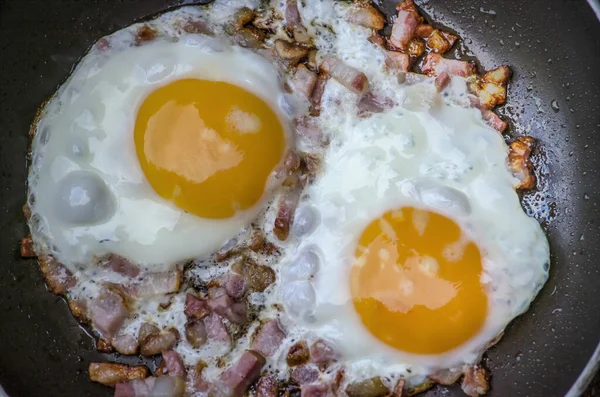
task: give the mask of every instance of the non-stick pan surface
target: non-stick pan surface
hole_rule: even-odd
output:
[[[546,165],[541,179],[544,190],[531,197],[546,203],[544,217],[552,251],[551,278],[527,313],[510,325],[503,340],[489,351],[485,362],[493,374],[491,396],[561,396],[567,393],[590,359],[600,339],[600,97],[600,24],[588,4],[581,0],[488,1],[484,0],[424,1],[416,1],[432,19],[456,30],[486,69],[508,62],[514,69],[507,110],[527,132],[540,140]],[[10,396],[108,396],[110,389],[88,382],[86,368],[90,361],[111,358],[95,352],[91,338],[86,335],[71,316],[64,302],[46,291],[35,261],[19,259],[18,240],[28,232],[20,209],[25,200],[25,159],[28,142],[28,129],[38,107],[67,76],[73,65],[95,40],[142,18],[189,1],[131,0],[0,0],[0,217],[0,382]],[[382,6],[391,14],[395,2],[390,0]],[[434,388],[429,395],[451,395]],[[452,389],[452,394],[461,395],[460,390]]]

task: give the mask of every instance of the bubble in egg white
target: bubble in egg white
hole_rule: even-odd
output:
[[[286,285],[282,295],[282,299],[287,312],[291,315],[297,318],[302,318],[313,313],[316,305],[316,294],[312,283],[308,281],[295,281]]]
[[[318,212],[313,206],[308,205],[304,205],[296,210],[293,223],[292,224],[292,232],[298,237],[305,236],[311,233],[315,228],[319,221],[319,217]]]
[[[462,192],[449,186],[435,186],[431,187],[423,188],[420,190],[421,200],[427,205],[442,210],[451,212],[461,216],[465,216],[471,213],[471,208],[468,197]]]
[[[309,280],[318,271],[320,264],[320,256],[312,249],[305,249],[296,256],[291,263],[290,263],[283,268],[283,277],[292,280]]]

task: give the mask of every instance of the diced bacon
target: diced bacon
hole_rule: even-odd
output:
[[[231,346],[231,338],[227,331],[222,319],[217,313],[212,313],[202,319],[206,328],[208,339],[215,342],[221,343],[229,347]]]
[[[315,382],[319,377],[319,372],[317,368],[311,365],[303,365],[295,367],[292,371],[291,376],[292,380],[301,386]]]
[[[145,274],[141,279],[141,280],[124,286],[125,290],[131,297],[138,298],[144,298],[159,295],[163,295],[171,293],[178,292],[181,282],[181,278],[182,274],[180,270],[172,270],[174,271],[161,272]]]
[[[288,366],[295,366],[299,365],[304,364],[308,361],[310,357],[310,353],[308,345],[306,341],[298,341],[290,347],[286,359]]]
[[[502,65],[495,69],[489,71],[484,74],[482,78],[485,82],[503,85],[506,85],[511,75],[511,71],[510,67],[506,65]]]
[[[246,304],[242,302],[234,302],[232,298],[226,294],[224,294],[208,301],[208,305],[211,310],[235,324],[244,324],[248,322],[247,309]]]
[[[290,229],[297,206],[300,198],[301,192],[300,188],[290,188],[282,195],[279,202],[279,206],[276,218],[274,222],[273,232],[279,240],[284,241],[288,238]]]
[[[113,291],[108,289],[104,289],[97,298],[93,299],[89,306],[88,313],[94,328],[106,339],[111,340],[113,337],[122,326],[128,314],[128,312],[124,302],[123,297]]]
[[[450,76],[446,72],[442,72],[436,77],[434,82],[437,90],[439,92],[441,92],[447,87],[451,80]]]
[[[115,386],[115,390],[114,397],[148,397],[152,386],[154,385],[155,378],[146,378],[146,380],[134,380],[129,382],[121,383],[117,383]]]
[[[141,343],[142,342],[150,335],[156,334],[160,333],[160,329],[156,326],[150,323],[144,322],[141,326],[138,333],[138,339]]]
[[[147,378],[143,381],[137,380],[125,383],[118,383],[115,388],[115,392],[114,397],[183,397],[185,390],[185,383],[184,378],[172,376],[163,376],[161,377],[151,377]]]
[[[144,338],[144,340],[140,342],[140,354],[144,356],[152,356],[160,353],[164,351],[171,350],[177,343],[179,339],[179,334],[177,330],[173,328],[171,328],[157,334],[155,333],[151,334]]]
[[[427,38],[433,33],[434,29],[431,25],[425,24],[422,24],[418,25],[414,32],[415,36],[425,39]]]
[[[233,397],[242,396],[251,384],[255,382],[259,378],[261,370],[265,363],[265,359],[257,352],[250,350],[246,350],[240,357],[236,363],[222,373],[215,385],[215,390],[218,390],[218,395],[225,397]]]
[[[398,13],[392,27],[392,30],[389,41],[393,46],[402,50],[407,50],[409,42],[413,37],[417,28],[421,21],[417,11],[412,0],[405,0],[404,2],[400,3]]]
[[[114,348],[110,343],[110,342],[102,338],[99,338],[96,344],[96,350],[100,352],[107,353],[112,353],[116,350]]]
[[[275,281],[275,273],[273,269],[268,266],[259,264],[248,258],[247,258],[237,262],[232,266],[232,270],[245,278],[251,289],[257,292],[262,292]]]
[[[316,73],[310,70],[304,65],[300,64],[296,69],[296,71],[290,80],[290,84],[293,91],[299,93],[308,99],[310,99],[314,88],[317,82],[318,78]]]
[[[330,392],[329,386],[323,383],[315,383],[306,386],[302,388],[301,393],[301,397],[328,397]]]
[[[457,76],[466,77],[475,73],[475,68],[470,62],[449,59],[443,58],[440,54],[434,53],[429,53],[426,57],[421,69],[423,73],[432,76],[436,76],[444,72],[451,76]]]
[[[121,354],[126,355],[134,355],[138,353],[139,348],[139,344],[137,339],[132,335],[118,335],[113,338],[111,342],[113,347]]]
[[[295,128],[298,135],[307,141],[313,144],[321,144],[325,141],[320,128],[314,118],[306,115],[295,119],[294,120],[293,124]]]
[[[280,39],[275,41],[274,46],[275,52],[278,57],[289,65],[296,65],[300,60],[308,55],[308,48],[285,40]]]
[[[395,74],[407,72],[409,70],[410,62],[410,58],[408,54],[403,53],[395,51],[385,51],[385,67],[388,72]]]
[[[425,41],[417,37],[415,37],[410,40],[408,47],[407,52],[410,56],[415,57],[419,57],[425,52],[426,48],[426,46]]]
[[[269,375],[264,375],[258,380],[256,388],[255,397],[278,397],[278,387],[277,383],[273,377]]]
[[[49,290],[55,294],[65,294],[70,288],[74,287],[77,281],[76,277],[64,266],[60,263],[51,255],[42,255],[38,257],[39,265]]]
[[[148,25],[146,24],[143,25],[137,29],[135,38],[137,46],[144,44],[144,43],[153,41],[157,36],[158,32]]]
[[[90,321],[88,314],[87,302],[84,298],[80,299],[70,299],[69,297],[68,302],[69,308],[74,317],[82,324],[88,324]]]
[[[530,160],[530,156],[535,144],[535,140],[531,137],[527,136],[519,136],[509,145],[508,166],[513,175],[520,181],[516,188],[522,190],[531,189],[535,187],[536,179],[533,170],[533,166]]]
[[[369,92],[362,96],[357,105],[357,115],[361,118],[365,118],[370,116],[374,113],[380,113],[392,108],[395,103],[390,98],[378,96],[372,92]]]
[[[470,89],[478,98],[483,107],[490,109],[502,104],[506,101],[507,90],[507,86],[511,73],[511,69],[507,66],[503,65],[493,70],[486,72],[483,76],[479,77],[468,85]]]
[[[405,380],[403,379],[399,379],[392,393],[391,397],[402,397],[405,384]]]
[[[485,122],[493,128],[501,133],[505,131],[508,126],[506,122],[505,122],[497,115],[492,111],[488,109],[481,109],[482,115]]]
[[[144,366],[130,366],[122,364],[112,363],[91,363],[88,368],[89,376],[91,381],[100,383],[107,386],[112,386],[118,383],[130,381],[136,379],[144,379],[150,375],[148,368]]]
[[[286,334],[281,328],[278,319],[267,321],[255,334],[251,344],[252,349],[257,351],[267,358],[272,356],[278,349],[285,338]]]
[[[427,41],[427,45],[434,51],[438,53],[444,53],[448,51],[453,45],[456,40],[456,36],[443,32],[439,30],[434,30],[428,38]]]
[[[375,30],[379,30],[383,29],[386,20],[384,15],[376,8],[372,5],[367,3],[355,3],[353,7],[347,13],[346,20],[351,23]]]
[[[311,361],[316,364],[321,365],[327,365],[332,362],[338,359],[338,354],[328,343],[321,339],[319,339],[312,344],[310,349],[311,357]]]
[[[374,397],[387,396],[390,394],[390,390],[388,388],[383,382],[380,376],[374,377],[350,383],[346,388],[346,392],[349,397],[360,397],[367,396]]]
[[[187,318],[196,319],[201,319],[210,313],[210,308],[207,301],[201,299],[190,293],[187,293],[186,298],[184,312]]]
[[[109,269],[115,272],[124,276],[133,278],[138,276],[140,273],[140,268],[128,260],[118,255],[114,254],[110,254],[101,262],[101,266]]]
[[[318,77],[317,81],[313,89],[310,99],[311,104],[310,113],[311,116],[319,116],[321,109],[321,104],[322,96],[325,90],[326,85],[329,77],[326,73],[320,73]]]
[[[208,336],[207,332],[206,327],[203,321],[197,320],[192,320],[187,322],[185,326],[185,330],[186,340],[195,348],[199,348],[203,346],[207,342]]]
[[[224,287],[229,295],[230,296],[237,299],[242,298],[248,288],[248,284],[246,280],[241,276],[235,273],[230,273],[227,277]]]
[[[463,369],[464,377],[461,384],[462,389],[466,395],[471,397],[475,397],[486,394],[489,388],[488,380],[489,376],[486,370],[482,367],[476,365],[474,366],[468,366]]]
[[[205,21],[198,19],[191,19],[191,18],[183,22],[179,25],[184,32],[191,34],[203,34],[213,36],[214,32]]]
[[[302,43],[306,43],[310,41],[310,38],[306,29],[302,24],[302,22],[297,2],[299,0],[287,0],[286,5],[285,12],[285,16],[286,28],[293,37],[295,41]]]
[[[183,361],[181,357],[177,352],[170,350],[162,352],[162,356],[165,367],[169,376],[175,376],[186,377],[186,372],[185,367]]]
[[[31,236],[27,236],[21,240],[20,251],[22,259],[23,258],[32,258],[37,256],[33,247],[33,243],[32,238]]]
[[[360,71],[344,63],[344,62],[333,56],[328,56],[323,61],[321,65],[321,69],[328,73],[328,74],[354,93],[361,94],[367,90],[369,84],[366,75]]]

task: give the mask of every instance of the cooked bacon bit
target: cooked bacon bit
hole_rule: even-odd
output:
[[[229,348],[231,347],[231,338],[227,331],[222,319],[219,315],[215,313],[211,313],[202,320],[205,326],[207,333],[208,339],[214,342],[222,343]]]
[[[434,374],[429,375],[428,378],[434,382],[443,385],[451,385],[457,382],[462,375],[462,371],[454,369],[448,369],[442,370]]]
[[[101,262],[101,266],[102,266],[124,276],[133,278],[138,276],[140,273],[140,268],[128,260],[118,255],[114,254],[110,254]]]
[[[447,32],[442,31],[441,33],[448,42],[450,46],[449,50],[451,47],[452,49],[452,47],[458,39],[459,38],[455,35]]]
[[[365,74],[354,68],[345,64],[344,62],[333,56],[328,56],[323,61],[320,68],[326,72],[343,85],[354,93],[361,94],[367,90],[369,85],[368,80]]]
[[[482,106],[486,108],[491,109],[496,106],[503,104],[506,100],[507,86],[511,73],[510,67],[504,65],[486,73],[481,77],[472,82],[469,86],[472,92],[476,94]]]
[[[419,384],[410,386],[411,387],[406,388],[406,397],[411,397],[424,392],[430,389],[434,386],[434,383],[428,380]]]
[[[332,384],[331,386],[332,390],[335,395],[340,395],[339,390],[345,376],[345,370],[342,368],[337,371]]]
[[[181,29],[185,32],[191,34],[198,34],[213,35],[214,33],[205,21],[188,19],[188,20],[181,24]]]
[[[208,336],[204,322],[197,320],[190,320],[185,325],[185,330],[186,340],[195,348],[199,348],[207,342]]]
[[[283,40],[276,40],[274,44],[275,51],[278,57],[285,61],[288,64],[294,66],[303,58],[305,58],[308,54],[308,48],[298,45],[298,44]]]
[[[407,50],[409,42],[413,38],[416,28],[422,21],[412,0],[406,0],[396,6],[398,13],[393,25],[389,41],[393,46],[402,50]]]
[[[497,115],[493,111],[486,109],[481,109],[482,115],[485,122],[493,128],[500,132],[504,132],[508,126],[506,122],[505,122]]]
[[[182,359],[178,353],[169,349],[168,351],[163,351],[162,354],[163,361],[166,372],[169,376],[175,376],[186,377],[186,372],[185,367]]]
[[[325,73],[318,74],[318,78],[311,95],[310,100],[311,104],[310,111],[310,116],[316,116],[320,115],[321,107],[321,102],[322,96],[325,90],[325,87],[329,78],[329,76]]]
[[[89,316],[95,329],[104,337],[110,341],[123,324],[128,314],[123,297],[109,289],[104,289],[99,296],[92,301],[89,308]]]
[[[243,7],[238,10],[234,16],[231,24],[231,28],[235,32],[241,30],[249,24],[257,17],[257,12],[247,7]]]
[[[346,392],[349,397],[380,397],[389,395],[390,391],[386,385],[384,384],[379,376],[371,378],[349,384],[346,388]]]
[[[297,135],[301,137],[307,141],[313,144],[321,144],[325,143],[321,130],[318,125],[315,119],[306,115],[293,120],[293,124],[296,130]]]
[[[205,362],[200,360],[197,363],[192,374],[192,379],[194,390],[201,393],[208,393],[211,386],[209,382],[205,380],[203,376],[203,372],[207,365]]]
[[[450,76],[445,72],[441,72],[435,79],[434,83],[438,92],[441,92],[447,87],[451,80]]]
[[[160,333],[160,329],[156,326],[147,322],[142,324],[139,330],[138,335],[138,339],[140,342],[144,342],[144,341],[148,336]]]
[[[183,397],[185,390],[185,381],[180,377],[166,377],[149,377],[144,380],[136,380],[125,383],[117,383],[115,386],[115,392],[114,397],[146,397],[150,396],[173,397]]]
[[[157,31],[152,28],[148,25],[144,24],[146,25],[142,25],[140,28],[139,27],[136,33],[136,38],[135,38],[137,46],[141,45],[146,42],[152,41],[156,38],[157,34]]]
[[[259,378],[261,369],[265,364],[265,359],[257,352],[250,350],[246,350],[240,357],[238,361],[220,375],[215,387],[220,396],[227,396],[229,397],[242,396],[251,384],[255,382]]]
[[[355,3],[346,16],[346,20],[351,23],[375,30],[379,30],[383,29],[386,20],[384,15],[375,7],[368,3]]]
[[[316,364],[321,365],[327,365],[334,361],[338,359],[338,354],[328,343],[321,339],[319,339],[312,344],[310,349],[311,357],[311,361]]]
[[[68,299],[68,304],[72,314],[80,323],[88,324],[90,320],[87,315],[88,310],[87,307],[87,303],[85,299],[76,300],[72,299]]]
[[[299,341],[292,345],[289,350],[286,359],[288,366],[295,366],[299,365],[304,364],[308,361],[310,357],[310,353],[308,345],[306,341]]]
[[[410,64],[410,59],[409,55],[400,52],[392,51],[385,51],[385,67],[388,72],[395,74],[407,72],[409,68]]]
[[[425,52],[426,48],[425,42],[422,39],[418,38],[414,38],[412,39],[411,39],[408,45],[408,49],[407,50],[408,54],[414,57],[419,57]]]
[[[235,34],[234,37],[235,42],[239,45],[246,48],[257,49],[262,48],[265,40],[266,36],[264,32],[258,29],[249,27],[238,30]]]
[[[186,297],[184,312],[187,318],[194,319],[201,319],[210,313],[210,309],[206,300],[199,299],[199,298],[192,294],[188,293]]]
[[[105,38],[101,38],[95,43],[94,47],[101,52],[106,51],[109,47],[110,49],[110,42]]]
[[[112,340],[112,344],[117,351],[121,354],[126,355],[134,355],[138,353],[139,347],[138,339],[131,335],[116,335]]]
[[[22,211],[26,220],[30,220],[32,213],[31,215],[31,210],[28,204],[27,203],[22,206]]]
[[[167,350],[171,350],[177,343],[179,339],[179,334],[177,330],[173,328],[171,328],[157,334],[155,333],[151,334],[147,336],[141,341],[140,346],[140,354],[144,356],[152,356],[160,353]]]
[[[379,46],[384,49],[386,49],[386,39],[381,34],[377,32],[373,32],[370,36],[368,40],[372,43]]]
[[[296,42],[302,43],[306,43],[310,41],[309,35],[306,29],[302,24],[300,13],[298,7],[297,0],[287,0],[285,12],[286,29],[292,36]]]
[[[233,323],[242,325],[248,322],[247,309],[246,304],[242,302],[234,302],[232,298],[226,294],[224,294],[208,301],[209,308],[216,313]]]
[[[97,339],[96,349],[97,351],[105,353],[110,353],[114,352],[114,347],[106,340],[102,338]]]
[[[319,377],[319,373],[318,369],[313,366],[309,365],[303,365],[293,368],[291,375],[291,379],[296,383],[302,386],[303,385],[315,382]]]
[[[427,45],[434,51],[440,53],[445,53],[451,48],[451,44],[446,38],[440,30],[434,30],[428,38],[427,41]]]
[[[289,232],[300,197],[302,191],[298,188],[289,188],[282,196],[279,202],[279,206],[276,218],[274,222],[273,232],[280,241],[284,241],[289,237]]]
[[[511,71],[510,67],[506,65],[502,65],[495,69],[489,71],[484,74],[483,79],[486,82],[505,86],[508,82],[511,76]]]
[[[277,383],[273,378],[273,377],[268,375],[264,375],[258,380],[256,388],[255,397],[278,397],[278,387]]]
[[[374,113],[380,113],[392,108],[395,103],[390,98],[378,96],[372,92],[369,92],[362,96],[357,105],[357,115],[361,118],[365,118],[370,116]]]
[[[414,35],[424,39],[428,38],[432,33],[433,33],[434,29],[431,25],[425,24],[420,24],[415,30]]]
[[[474,366],[468,366],[463,369],[464,375],[461,385],[461,387],[465,394],[471,397],[475,397],[486,394],[489,388],[489,376],[486,370],[482,367],[476,365]]]
[[[301,397],[328,397],[330,394],[329,386],[323,383],[317,383],[311,384],[306,386],[302,388],[301,393]]]
[[[292,185],[293,178],[296,172],[300,166],[300,158],[295,150],[289,150],[284,159],[283,164],[277,171],[277,178],[283,181],[284,186],[288,186]]]
[[[230,273],[227,277],[225,284],[225,288],[228,294],[232,297],[237,299],[242,298],[247,290],[248,286],[247,282],[244,278],[239,275],[235,273]],[[262,236],[262,233],[259,234]]]
[[[250,288],[257,292],[262,292],[275,281],[275,274],[274,270],[267,266],[258,264],[252,260],[248,259],[244,259],[235,263],[232,267],[233,271],[239,274],[247,281]]]
[[[286,335],[284,331],[282,330],[278,320],[274,319],[267,322],[255,332],[251,345],[252,349],[257,351],[267,358],[272,356],[279,348]]]
[[[474,65],[469,62],[442,58],[442,56],[436,53],[429,53],[426,57],[421,69],[423,73],[432,76],[436,76],[444,72],[451,76],[457,76],[466,77],[475,73]]]
[[[405,384],[405,380],[403,379],[399,379],[392,393],[392,396],[390,397],[402,397]]]
[[[305,65],[301,64],[296,69],[296,71],[290,80],[290,84],[293,91],[299,93],[305,97],[310,100],[313,90],[317,82],[318,78],[316,73],[308,69]]]
[[[39,265],[49,290],[53,293],[61,295],[66,293],[68,290],[76,285],[77,280],[69,270],[57,261],[56,261],[54,257],[50,255],[42,255],[38,257]]]
[[[20,250],[22,259],[23,258],[32,258],[37,256],[37,255],[33,247],[33,243],[32,238],[30,235],[21,240]]]
[[[149,297],[159,295],[163,295],[176,292],[180,289],[182,273],[180,270],[174,270],[165,272],[151,273],[144,275],[141,280],[134,283],[129,284],[125,286],[125,292],[132,297],[139,298]]]
[[[309,52],[308,58],[306,64],[307,62],[307,65],[310,69],[315,70],[317,69],[317,50],[313,48]]]
[[[144,366],[131,366],[114,363],[91,363],[88,368],[89,376],[91,381],[100,383],[107,386],[114,386],[115,384],[130,381],[136,379],[144,379],[150,375],[149,369]]]
[[[511,173],[520,181],[516,188],[520,190],[527,190],[535,187],[536,179],[533,170],[533,166],[530,160],[530,156],[535,144],[535,140],[531,137],[527,136],[521,136],[516,138],[516,140],[509,145],[508,164]]]

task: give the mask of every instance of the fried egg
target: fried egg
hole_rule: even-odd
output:
[[[276,183],[273,174],[290,142],[284,96],[277,71],[261,56],[221,39],[199,34],[183,35],[176,41],[159,37],[144,45],[136,46],[130,33],[124,30],[112,36],[110,43],[94,47],[43,110],[38,120],[32,150],[32,162],[29,183],[34,238],[66,265],[83,265],[105,253],[116,253],[134,262],[155,266],[166,265],[210,254],[249,223],[257,215]]]

